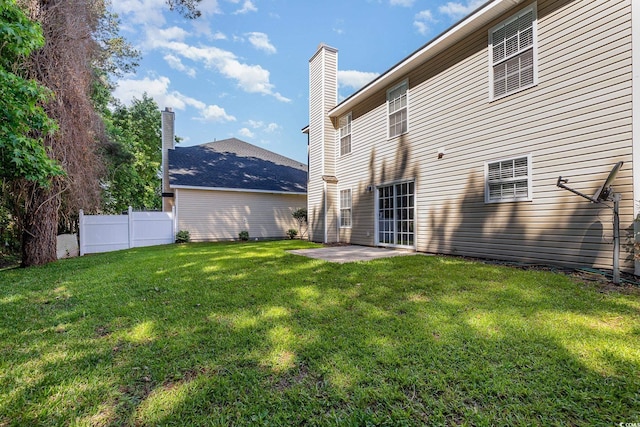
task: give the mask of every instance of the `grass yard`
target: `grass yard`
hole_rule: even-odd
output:
[[[299,240],[280,242],[172,245],[130,250],[61,261],[44,267],[0,271],[0,426],[27,425],[429,425],[616,426],[620,423],[640,423],[640,291],[603,291],[564,275],[477,263],[456,258],[413,256],[339,265],[288,254],[285,250],[316,246]]]

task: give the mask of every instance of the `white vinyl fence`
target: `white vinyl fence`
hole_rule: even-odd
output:
[[[80,255],[94,253],[107,252],[136,247],[159,245],[173,243],[175,239],[175,212],[134,212],[130,206],[127,215],[85,215],[81,209],[79,218],[80,238]]]

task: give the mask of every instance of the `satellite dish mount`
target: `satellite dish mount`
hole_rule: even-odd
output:
[[[613,227],[614,244],[613,253],[613,284],[620,284],[619,261],[620,244],[619,225],[619,203],[621,199],[621,195],[614,192],[612,186],[614,180],[618,172],[623,165],[623,161],[618,161],[612,169],[607,178],[594,194],[593,196],[589,196],[579,191],[567,186],[568,180],[560,176],[557,182],[557,186],[580,196],[594,203],[600,204],[609,201],[613,201],[613,212],[614,216]]]

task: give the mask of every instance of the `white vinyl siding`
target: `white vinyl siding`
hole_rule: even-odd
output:
[[[485,163],[485,202],[488,203],[500,202],[531,201],[531,155],[515,158]]]
[[[491,80],[491,95],[492,99],[501,97],[537,84],[537,51],[536,10],[534,4],[495,27],[489,33],[489,40],[491,64],[490,70]]]
[[[336,147],[335,137],[336,131],[331,119],[326,115],[326,111],[333,107],[337,101],[337,50],[325,46],[319,49],[309,62],[310,79],[309,84],[309,130],[308,145],[309,159],[308,186],[307,190],[309,195],[307,208],[308,212],[309,240],[318,242],[322,242],[332,237],[324,233],[339,229],[335,222],[337,215],[326,215],[330,208],[337,203],[333,193],[327,191],[327,186],[323,179],[324,175],[335,175]]]
[[[388,138],[392,138],[405,133],[408,131],[408,82],[404,81],[387,92],[388,120]]]
[[[340,190],[340,228],[350,228],[352,225],[352,198],[351,189]]]
[[[352,117],[351,113],[341,117],[339,121],[339,132],[340,156],[342,156],[351,153],[351,129]]]
[[[537,0],[538,83],[536,87],[488,103],[488,69],[493,63],[487,43],[489,30],[531,4],[517,6],[406,75],[410,85],[410,131],[405,137],[387,140],[387,86],[347,110],[353,113],[353,152],[339,161],[336,173],[342,187],[353,190],[353,227],[344,231],[340,242],[363,245],[378,245],[377,189],[382,184],[416,180],[415,246],[418,251],[500,259],[544,264],[581,265],[611,269],[611,211],[555,186],[559,175],[566,177],[573,188],[590,195],[600,186],[615,163],[621,160],[626,162],[615,181],[615,192],[622,194],[620,213],[621,236],[633,230],[634,216],[632,138],[632,18],[630,1],[567,2]],[[485,203],[485,163],[522,157],[530,153],[532,157],[531,202]],[[633,271],[632,247],[621,237],[624,246],[621,264],[624,271]],[[442,159],[436,158],[439,147],[447,150]],[[368,193],[370,184],[377,190]]]
[[[251,239],[257,238],[264,239],[285,238],[288,229],[298,229],[298,224],[292,215],[294,211],[306,205],[306,195],[296,195],[210,190],[182,189],[176,189],[177,201],[177,229],[190,231],[191,241],[213,241],[236,240],[240,231],[248,231]]]

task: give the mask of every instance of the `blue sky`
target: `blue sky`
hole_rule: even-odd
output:
[[[398,62],[482,4],[484,0],[437,1],[401,0],[203,0],[199,6],[203,16],[193,21],[169,11],[164,0],[113,0],[112,9],[121,19],[121,34],[142,53],[142,59],[135,73],[118,79],[115,96],[128,105],[133,97],[140,98],[144,92],[153,97],[161,109],[172,107],[176,114],[176,132],[186,146],[234,137],[297,160],[306,163],[306,137],[300,131],[308,122],[308,62],[321,42],[338,49],[339,99],[343,99]]]

